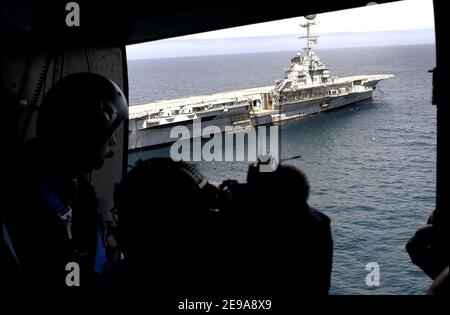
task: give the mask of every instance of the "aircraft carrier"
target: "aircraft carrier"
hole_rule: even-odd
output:
[[[185,126],[192,137],[202,137],[193,131],[193,122],[200,122],[202,128],[208,127],[214,133],[223,132],[231,128],[235,130],[252,126],[268,125],[323,112],[335,109],[371,98],[374,90],[379,81],[393,77],[393,74],[359,75],[347,77],[337,77],[331,76],[328,68],[321,62],[319,57],[312,49],[313,44],[317,43],[318,35],[311,35],[311,26],[316,24],[315,15],[308,15],[300,26],[306,29],[306,35],[301,37],[306,39],[306,46],[303,51],[292,58],[289,65],[285,70],[285,76],[283,80],[278,80],[274,86],[270,86],[170,100],[166,100],[142,105],[129,106],[129,149],[132,150],[169,144],[179,139],[171,132],[175,126]]]

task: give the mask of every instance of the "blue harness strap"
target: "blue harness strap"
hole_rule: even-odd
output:
[[[6,246],[10,252],[16,262],[17,265],[20,269],[21,264],[16,253],[15,249],[13,245],[8,231],[5,223],[3,223],[2,226],[2,230],[3,240]]]
[[[46,200],[49,204],[54,210],[57,215],[61,218],[61,217],[65,217],[68,213],[72,211],[72,209],[61,201],[55,193],[48,182],[44,181],[41,184],[40,189],[41,187],[41,192],[43,193]]]
[[[103,236],[102,238],[103,232],[101,226],[100,226],[97,234],[97,236],[98,234],[96,251],[94,265],[94,271],[98,274],[104,273],[103,272],[104,268],[107,262],[106,254],[106,250],[103,241]]]
[[[48,182],[42,181],[40,187],[42,193],[43,193],[44,197],[48,203],[58,216],[63,222],[66,228],[68,237],[70,239],[72,239],[72,209],[67,205],[62,202],[56,194]]]
[[[64,204],[56,194],[48,182],[43,181],[40,187],[45,199],[58,216],[63,222],[66,227],[69,239],[72,239],[72,210],[69,205]],[[107,261],[106,256],[106,250],[103,241],[103,230],[100,224],[98,231],[97,243],[93,271],[100,275],[103,271]]]

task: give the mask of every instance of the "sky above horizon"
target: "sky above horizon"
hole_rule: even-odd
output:
[[[313,33],[321,35],[317,49],[395,45],[427,44],[434,43],[434,17],[432,0],[405,0],[384,4],[374,5],[358,8],[318,14],[316,18],[317,24],[312,29]],[[305,45],[296,38],[304,31],[298,25],[306,20],[302,17],[292,18],[191,35],[127,46],[127,60],[139,59],[224,54],[295,50]]]

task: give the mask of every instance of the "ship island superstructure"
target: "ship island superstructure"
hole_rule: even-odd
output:
[[[193,121],[200,121],[202,127],[215,126],[218,132],[224,132],[227,126],[232,127],[240,126],[242,127],[272,124],[323,112],[371,98],[374,90],[379,81],[393,77],[393,74],[361,75],[346,77],[335,77],[331,76],[328,68],[320,60],[319,56],[312,51],[312,46],[317,43],[318,35],[311,35],[311,26],[316,24],[315,15],[305,16],[306,22],[300,25],[306,29],[306,35],[301,37],[306,39],[306,46],[303,51],[292,58],[289,65],[285,70],[285,76],[283,80],[276,81],[276,85],[227,92],[169,100],[160,101],[147,104],[130,106],[129,121],[129,149],[136,149],[167,144],[178,140],[171,137],[170,133],[173,127],[183,125],[192,131]]]

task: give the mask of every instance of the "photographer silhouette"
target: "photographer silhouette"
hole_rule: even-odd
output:
[[[157,158],[138,162],[135,168],[130,171],[116,190],[115,197],[118,212],[119,242],[125,254],[124,281],[151,280],[152,291],[162,294],[176,291],[180,294],[238,294],[242,293],[265,294],[280,292],[325,295],[329,291],[332,259],[332,242],[329,217],[308,206],[309,185],[305,175],[294,167],[281,165],[273,173],[259,173],[256,166],[250,166],[247,184],[231,180],[224,181],[218,188],[209,184],[193,165],[163,158]],[[294,205],[287,205],[284,200],[294,198]]]

